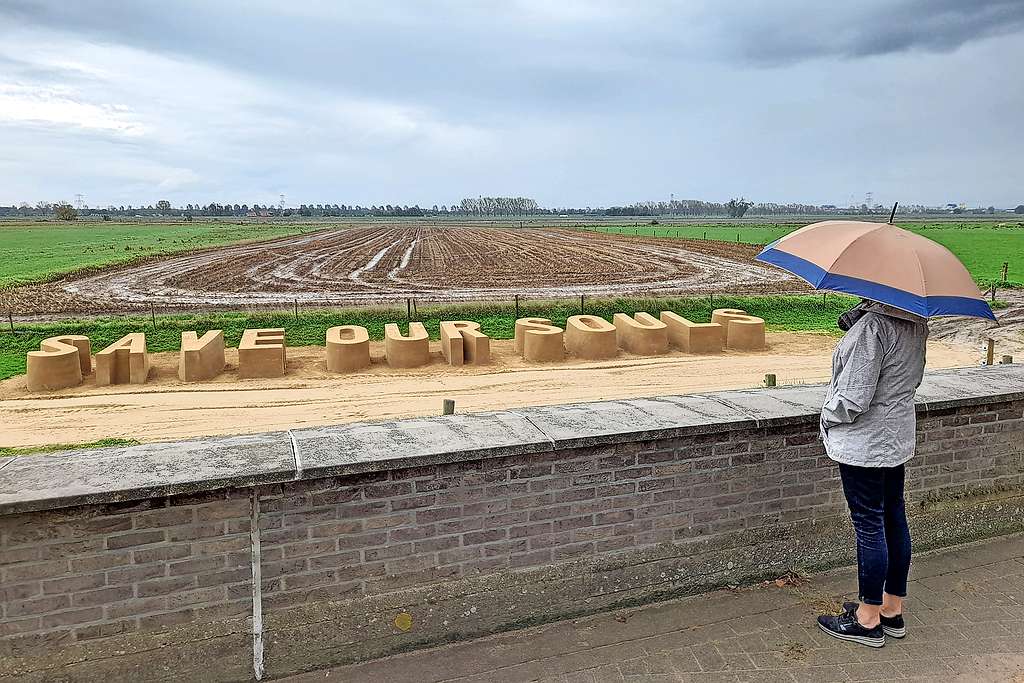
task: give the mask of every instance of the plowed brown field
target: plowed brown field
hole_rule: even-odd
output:
[[[383,303],[413,297],[435,301],[506,299],[516,294],[532,298],[589,295],[775,292],[805,290],[806,286],[783,271],[755,263],[756,246],[709,241],[622,236],[555,228],[494,228],[451,226],[411,226],[407,224],[333,229],[268,241],[205,250],[14,291],[11,309],[27,312],[58,311],[85,312],[132,309],[153,305],[193,309],[300,303],[331,304]]]

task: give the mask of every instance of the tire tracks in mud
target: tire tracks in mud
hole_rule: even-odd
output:
[[[412,296],[444,302],[513,298],[555,298],[578,295],[679,295],[714,292],[746,293],[804,291],[808,288],[786,272],[754,261],[755,246],[719,242],[626,236],[552,228],[522,228],[386,224],[330,230],[208,250],[100,272],[47,285],[48,292],[66,300],[65,306],[56,310],[88,313],[140,309],[153,305],[195,310],[304,303],[326,305],[390,303]],[[18,311],[44,312],[32,305],[32,287],[14,292]]]

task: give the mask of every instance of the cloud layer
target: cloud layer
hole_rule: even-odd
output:
[[[604,2],[521,0],[514,2],[203,2],[143,3],[4,0],[0,10],[0,203],[66,198],[82,191],[90,203],[274,202],[284,192],[290,202],[445,204],[475,194],[531,195],[546,205],[604,205],[675,196],[721,199],[740,194],[766,201],[859,202],[869,190],[881,201],[1014,205],[1021,201],[1019,112],[1024,104],[1024,85],[1010,67],[1024,60],[1024,3],[1017,1],[908,0],[888,2]]]

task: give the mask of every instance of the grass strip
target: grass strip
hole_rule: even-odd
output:
[[[120,438],[106,438],[90,442],[67,444],[51,444],[28,447],[8,447],[0,446],[0,457],[19,456],[73,450],[92,449],[109,447],[139,445],[140,441],[134,439]]]

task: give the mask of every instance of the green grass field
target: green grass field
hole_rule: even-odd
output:
[[[902,227],[922,235],[943,245],[956,254],[980,284],[987,287],[1000,279],[1003,262],[1009,263],[1008,287],[1024,287],[1024,223],[976,222],[958,223],[896,223]],[[689,238],[737,242],[764,245],[804,225],[799,223],[786,224],[698,224],[683,226],[593,226],[585,229],[614,234]]]
[[[386,322],[406,322],[406,309],[393,307],[327,311],[318,310],[300,311],[297,318],[292,312],[269,312],[264,314],[226,313],[199,315],[158,316],[155,330],[149,317],[122,317],[17,326],[15,334],[0,331],[0,380],[25,372],[26,352],[39,349],[40,340],[60,334],[81,334],[89,336],[94,351],[100,350],[129,332],[145,332],[149,351],[179,351],[181,331],[195,331],[201,334],[210,329],[223,329],[227,346],[236,346],[245,328],[284,327],[288,346],[325,345],[325,330],[333,325],[350,324],[366,326],[372,339],[382,339]],[[820,295],[727,297],[668,299],[587,299],[584,311],[611,320],[614,313],[646,311],[656,315],[662,310],[671,310],[696,322],[708,322],[714,308],[734,307],[763,318],[771,330],[801,330],[837,333],[837,317],[857,300],[849,297],[830,294],[825,297]],[[479,322],[484,332],[494,339],[509,339],[514,337],[515,304],[479,304],[420,307],[416,319],[424,323],[433,339],[439,337],[439,321],[468,319]],[[522,301],[519,315],[550,318],[555,324],[564,325],[566,318],[580,313],[579,301]]]
[[[78,222],[66,223],[0,223],[0,288],[51,280],[65,274],[85,269],[134,261],[157,254],[183,252],[202,247],[274,238],[322,228],[307,225],[283,223],[239,224],[226,222],[123,224],[107,222]]]

